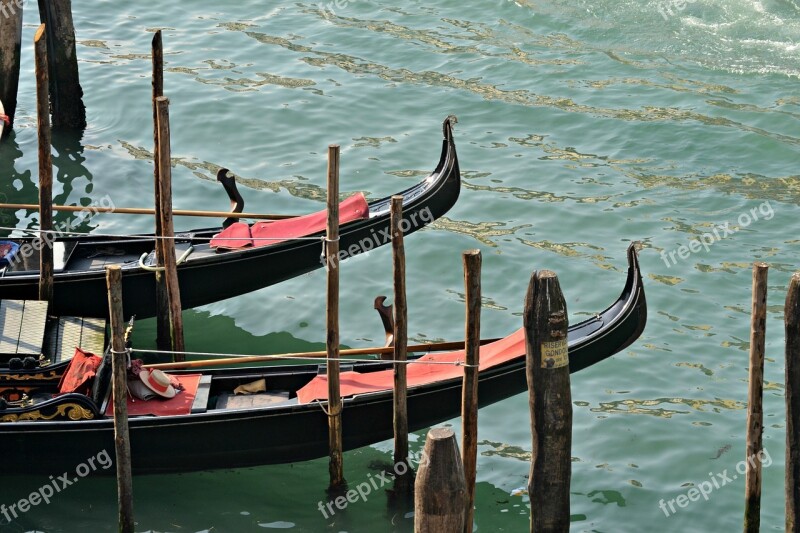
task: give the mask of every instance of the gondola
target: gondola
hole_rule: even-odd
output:
[[[199,229],[176,234],[176,257],[183,258],[178,267],[182,309],[192,308],[254,291],[323,267],[321,237],[324,233],[324,211],[303,217],[252,225],[273,237],[256,238],[253,246],[224,251],[228,246],[214,246],[213,238],[224,228]],[[136,315],[140,319],[155,316],[155,286],[152,260],[155,243],[152,236],[143,235],[125,239],[112,236],[90,236],[60,237],[54,242],[55,271],[54,296],[49,313],[56,315],[107,318],[108,311],[104,268],[111,263],[123,266],[124,316]],[[403,195],[403,229],[408,234],[432,222],[447,212],[456,202],[460,189],[460,173],[452,129],[456,117],[448,116],[444,122],[440,160],[434,171],[420,183],[399,193]],[[352,220],[341,225],[339,247],[341,260],[389,243],[390,197],[367,203],[361,194],[361,208],[357,197],[351,202]],[[31,246],[33,239],[13,239],[19,248],[0,278],[0,299],[29,300],[38,298],[38,252]],[[148,259],[142,259],[143,254],[149,254]]]
[[[169,373],[187,385],[187,390],[176,396],[186,414],[153,415],[148,410],[151,402],[156,411],[176,400],[129,403],[129,408],[141,415],[129,418],[133,472],[143,474],[210,470],[304,461],[328,455],[327,418],[322,384],[324,377],[320,365],[292,365],[254,368],[228,368],[204,371],[198,375],[186,370]],[[113,422],[104,410],[110,393],[92,390],[93,399],[74,392],[27,407],[5,406],[0,415],[0,473],[53,474],[72,472],[88,458],[104,453],[114,456]],[[647,314],[645,296],[636,253],[632,245],[628,251],[629,265],[626,284],[621,296],[606,310],[569,328],[568,341],[570,372],[576,372],[613,355],[633,343],[644,329]],[[349,370],[343,360],[342,373],[344,449],[350,450],[384,440],[392,436],[392,392],[385,383],[391,383],[392,367],[388,362],[360,363]],[[435,365],[432,375],[415,382],[413,368],[434,366],[415,363],[409,367],[408,411],[410,431],[419,430],[459,415],[463,369],[455,365]],[[486,406],[526,390],[524,332],[520,329],[508,337],[481,347],[481,368],[479,374],[479,405]],[[264,379],[266,392],[248,396],[232,396],[234,387]],[[423,356],[441,362],[463,360],[463,352]],[[244,398],[249,408],[235,399]],[[113,467],[103,473],[113,474]]]

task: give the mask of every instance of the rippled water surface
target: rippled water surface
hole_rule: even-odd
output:
[[[90,125],[82,137],[60,134],[54,137],[57,202],[85,204],[109,194],[117,206],[149,206],[152,202],[152,139],[149,49],[153,31],[163,29],[166,61],[165,86],[171,101],[174,199],[177,208],[224,210],[228,203],[212,177],[221,165],[238,175],[248,211],[299,213],[320,209],[324,200],[326,146],[342,145],[342,189],[379,197],[407,188],[431,170],[438,159],[441,120],[450,113],[460,118],[455,133],[464,181],[461,199],[445,218],[406,240],[410,334],[414,342],[463,336],[462,250],[483,250],[483,337],[503,336],[520,326],[524,292],[532,269],[549,268],[558,272],[573,323],[607,306],[623,288],[626,243],[640,240],[650,319],[642,338],[622,354],[573,376],[572,531],[736,531],[742,526],[744,481],[739,477],[668,517],[658,506],[719,473],[733,474],[744,454],[748,364],[751,264],[755,259],[770,262],[765,400],[763,530],[783,529],[784,382],[782,309],[788,278],[798,267],[800,182],[799,5],[796,0],[528,0],[469,3],[450,1],[387,3],[359,0],[324,3],[243,1],[224,5],[198,0],[168,3],[74,2],[79,62]],[[326,520],[318,510],[327,482],[326,460],[298,464],[196,474],[136,478],[134,503],[138,531],[411,531],[414,518],[388,507],[383,490]],[[184,313],[190,350],[256,353],[317,349],[324,341],[324,274],[316,272],[268,289]],[[480,411],[476,525],[479,531],[523,531],[528,527],[528,499],[514,490],[526,486],[531,446],[525,393]],[[113,478],[90,477],[1,528],[5,531],[113,531],[116,501]],[[34,5],[26,7],[24,63],[16,135],[0,147],[0,192],[12,201],[35,202],[37,169],[31,41],[38,16]],[[351,347],[381,342],[381,327],[371,306],[374,295],[391,293],[391,251],[382,248],[342,265],[342,341]],[[391,442],[345,454],[346,478],[356,485],[391,460]],[[109,233],[151,230],[148,217],[98,216],[81,229]],[[0,503],[12,504],[48,480],[37,477],[14,477],[0,483]],[[726,223],[734,232],[683,259],[675,251]],[[36,213],[20,211],[3,219],[6,226],[37,227]],[[153,322],[138,323],[136,344],[151,346]],[[181,219],[179,229],[207,225],[209,221]],[[425,432],[413,436],[412,449],[420,450]],[[159,453],[181,453],[165,442]]]

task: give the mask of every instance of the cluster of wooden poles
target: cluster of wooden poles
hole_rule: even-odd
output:
[[[161,31],[155,33],[152,43],[153,59],[153,77],[154,161],[155,210],[129,208],[113,209],[113,211],[134,214],[154,214],[156,219],[156,256],[158,267],[155,272],[157,301],[157,345],[159,349],[177,351],[176,360],[182,360],[185,349],[175,249],[173,244],[174,234],[172,200],[169,101],[163,94],[163,55]],[[83,209],[78,206],[54,206],[52,195],[53,175],[50,114],[52,95],[49,90],[48,47],[46,27],[43,23],[35,34],[34,40],[37,95],[39,175],[39,204],[0,204],[0,208],[17,209],[27,208],[39,210],[41,238],[53,229],[53,211],[77,211]],[[54,286],[54,262],[52,246],[41,244],[40,255],[39,300],[52,301]],[[181,214],[193,216],[219,216],[220,213],[189,211]]]
[[[571,431],[566,306],[555,274],[546,270],[533,275],[526,299],[525,324],[528,335],[528,378],[531,388],[532,431],[535,439],[531,472],[532,530],[543,531],[553,526],[568,528]],[[433,429],[425,443],[426,463],[420,467],[415,484],[415,528],[419,531],[472,531],[477,455],[477,422],[480,331],[480,251],[464,252],[466,301],[465,351],[462,416],[463,428],[460,454],[451,429]],[[156,215],[156,256],[163,269],[156,272],[158,292],[157,345],[175,352],[185,352],[175,251],[171,241],[174,236],[172,215],[169,101],[163,95],[163,54],[160,30],[153,38],[153,88],[155,209],[146,213]],[[339,248],[338,244],[339,170],[339,145],[328,147],[328,224],[326,238],[327,276],[327,360],[330,463],[330,488],[335,491],[345,489],[341,419],[342,407],[339,380]],[[125,349],[120,266],[111,266],[107,271],[112,338],[115,435],[117,466],[120,531],[133,531],[132,479],[126,403],[127,354]],[[395,464],[408,461],[408,419],[406,406],[407,310],[405,291],[405,257],[402,232],[402,197],[394,196],[391,203],[394,300],[394,339],[395,381],[394,388]],[[70,206],[52,206],[52,172],[47,55],[47,38],[43,24],[35,34],[40,189],[39,207],[41,231],[51,231],[53,210],[70,210]],[[40,257],[40,299],[50,301],[53,293],[53,249],[43,245]],[[557,413],[558,425],[545,427],[545,412]],[[408,475],[399,482],[410,490],[413,477]],[[177,353],[175,361],[183,361],[183,354]],[[253,218],[278,218],[271,214]],[[128,210],[139,214],[145,210]]]
[[[535,272],[526,298],[525,322],[528,333],[528,376],[531,392],[531,407],[535,454],[531,468],[532,531],[558,524],[568,528],[571,416],[566,336],[567,332],[566,309],[556,276],[550,271]],[[464,422],[460,454],[451,429],[432,429],[424,446],[427,459],[416,477],[415,530],[472,532],[477,453],[478,376],[480,337],[480,251],[464,252],[466,300],[465,350],[462,416]],[[39,204],[2,204],[0,208],[39,209],[41,232],[53,231],[53,211],[78,211],[79,206],[54,206],[52,200],[52,157],[51,110],[54,126],[85,127],[85,111],[78,79],[74,32],[69,4],[67,0],[39,1],[42,22],[34,36],[39,154]],[[162,269],[156,270],[157,298],[157,346],[177,352],[176,361],[182,361],[185,350],[175,252],[173,215],[227,216],[220,212],[172,211],[169,100],[163,96],[163,51],[160,30],[153,37],[153,89],[155,210],[115,208],[114,212],[156,215],[156,258]],[[339,261],[338,246],[339,146],[330,145],[328,155],[328,225],[326,239],[327,275],[327,337],[326,348],[329,396],[330,489],[341,490],[347,486],[344,478],[339,373]],[[133,531],[132,478],[126,402],[127,356],[124,340],[121,270],[118,265],[106,269],[112,337],[114,409],[120,531]],[[395,383],[394,388],[395,463],[408,462],[408,421],[406,404],[407,310],[405,291],[405,261],[402,231],[402,197],[394,196],[391,203],[391,229],[393,238],[394,336]],[[0,19],[0,96],[12,121],[15,113],[20,61],[22,6]],[[51,302],[54,288],[53,248],[41,245],[39,299]],[[545,429],[545,410],[558,413],[559,427]],[[0,10],[6,10],[18,2],[0,0]],[[413,476],[407,475],[400,480],[410,490]],[[277,215],[254,215],[247,218],[285,218]],[[545,355],[552,364],[542,365]]]
[[[534,443],[529,485],[531,504],[531,531],[568,531],[571,433],[572,414],[566,339],[567,329],[566,306],[555,274],[549,271],[534,272],[526,298],[524,318],[526,331],[530,404]],[[416,476],[415,527],[418,531],[472,531],[477,452],[478,373],[480,337],[480,252],[475,250],[463,253],[466,298],[465,365],[463,389],[461,454],[451,430],[432,429],[425,444],[426,461]],[[220,216],[228,214],[172,211],[169,100],[163,96],[163,54],[160,30],[153,38],[153,86],[155,210],[129,209],[120,212],[156,215],[156,252],[158,264],[165,268],[156,272],[158,306],[157,343],[160,349],[185,352],[175,251],[173,215]],[[327,306],[327,340],[330,449],[330,488],[336,490],[346,486],[343,471],[338,321],[339,281],[338,247],[339,147],[331,144],[328,151]],[[786,531],[800,531],[800,421],[800,394],[794,384],[800,383],[800,272],[793,275],[785,304],[787,437],[786,484]],[[395,415],[395,463],[408,462],[408,422],[406,404],[407,308],[405,289],[405,256],[401,229],[402,197],[394,196],[391,203],[394,303]],[[123,336],[124,324],[121,309],[121,273],[119,267],[109,267],[108,276],[114,367],[115,412],[120,514],[120,525],[124,531],[133,531],[131,475],[124,386],[126,362]],[[767,264],[757,262],[753,271],[753,293],[747,438],[747,458],[763,452],[763,380],[766,312]],[[51,100],[46,26],[42,23],[34,37],[36,76],[39,153],[39,206],[40,224],[41,231],[53,230],[51,134],[50,113]],[[746,472],[745,532],[757,532],[760,527],[761,463],[755,460]],[[51,301],[53,292],[53,249],[41,246],[39,299]],[[56,210],[77,210],[81,207],[56,206]],[[249,218],[278,218],[271,214]],[[412,477],[402,477],[410,488]],[[0,41],[0,61],[5,49]],[[545,412],[551,422],[545,425]]]
[[[569,486],[571,467],[571,437],[572,415],[568,358],[566,305],[556,275],[547,270],[533,273],[525,301],[524,322],[526,331],[532,432],[534,441],[529,490],[531,497],[531,531],[567,531],[569,526]],[[465,341],[457,344],[465,349],[462,395],[462,435],[460,452],[452,429],[438,428],[429,431],[424,450],[426,461],[421,465],[415,481],[411,471],[397,479],[394,490],[415,491],[415,530],[423,532],[447,532],[468,533],[472,531],[477,458],[477,427],[481,292],[480,273],[482,260],[480,250],[463,252],[466,308]],[[330,493],[341,493],[347,486],[344,476],[342,432],[342,400],[340,392],[339,289],[339,145],[332,145],[328,148],[326,257],[327,285],[327,324],[326,347],[328,387],[329,457]],[[407,396],[407,308],[405,284],[405,252],[401,227],[403,198],[395,195],[391,200],[391,228],[393,257],[394,323],[392,355],[394,361],[394,462],[409,464]],[[111,266],[107,271],[112,338],[114,407],[120,526],[122,531],[133,531],[132,489],[127,414],[125,402],[127,355],[124,345],[120,266]],[[165,100],[157,98],[159,127],[164,123]],[[168,173],[167,159],[159,159],[156,164],[164,173]],[[164,139],[169,131],[158,133]]]
[[[745,533],[757,533],[760,529],[762,470],[761,461],[753,459],[763,457],[763,394],[767,301],[767,284],[768,264],[758,261],[753,267],[752,302],[749,363],[749,379],[746,445],[746,474],[744,528]],[[785,532],[800,533],[800,271],[791,277],[784,308],[785,344],[786,462],[785,469]]]
[[[183,361],[185,348],[174,240],[173,216],[226,218],[232,213],[219,211],[174,210],[172,203],[169,101],[164,95],[162,34],[158,29],[152,40],[152,96],[154,135],[154,179],[155,209],[112,207],[95,209],[99,212],[155,216],[155,247],[157,266],[155,270],[157,341],[157,349],[178,352],[175,357],[177,361]],[[30,209],[40,211],[40,232],[53,231],[53,211],[76,212],[85,209],[80,206],[53,205],[52,190],[53,176],[50,110],[53,100],[49,80],[51,71],[48,67],[49,33],[43,23],[38,29],[34,38],[37,98],[39,161],[39,204],[0,203],[0,209]],[[39,300],[52,301],[54,286],[54,262],[52,246],[41,245],[40,262]],[[236,217],[271,220],[289,218],[294,215],[238,213]]]

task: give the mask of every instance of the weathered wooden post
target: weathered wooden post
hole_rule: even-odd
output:
[[[84,129],[86,125],[86,111],[82,99],[83,93],[79,79],[74,27],[71,9],[71,0],[38,0],[41,23],[46,24],[50,81],[51,108],[54,128]]]
[[[532,457],[528,488],[531,504],[530,532],[568,532],[570,523],[570,507],[569,492],[571,477],[572,410],[567,339],[568,322],[566,305],[556,273],[548,270],[543,270],[532,275],[525,301],[524,318],[527,357],[526,361],[532,434]]]
[[[339,145],[330,145],[328,150],[327,193],[327,231],[325,245],[327,280],[327,330],[326,343],[327,359],[329,443],[330,459],[329,465],[330,489],[335,491],[345,486],[343,471],[343,442],[341,413],[342,409],[339,375],[340,368],[339,363],[340,340],[339,333],[339,179],[339,171],[340,149]]]
[[[121,268],[117,265],[106,267],[110,323],[111,329],[112,359],[114,415],[115,443],[117,478],[119,531],[125,533],[134,533],[131,456],[127,410],[127,377],[128,359],[125,346],[124,333],[125,326],[123,317],[122,306]]]
[[[798,386],[800,382],[800,272],[795,272],[791,279],[785,303],[785,335],[786,339],[785,354],[785,398],[787,411],[786,416],[786,461],[785,481],[786,503],[785,508],[786,522],[785,533],[800,533],[800,390]]]
[[[37,93],[37,120],[39,160],[39,199],[40,231],[49,232],[53,230],[52,191],[52,162],[51,133],[49,111],[47,40],[44,25],[40,25],[34,37],[36,81]],[[45,301],[52,301],[53,293],[53,280],[54,272],[52,243],[55,237],[52,233],[41,233],[38,242],[40,249],[40,264],[39,299]]]
[[[3,108],[2,112],[8,119],[8,124],[0,122],[0,139],[10,133],[16,111],[20,69],[23,11],[24,0],[0,0],[0,102]]]
[[[171,174],[171,156],[169,110],[169,100],[164,96],[156,98],[157,110],[158,140],[157,148],[159,168],[159,195],[161,202],[161,221],[163,236],[164,263],[166,284],[170,309],[172,350],[181,353],[175,354],[174,359],[178,361],[184,361],[186,356],[182,353],[185,349],[181,309],[180,291],[175,252],[172,209]]]
[[[390,226],[392,242],[393,260],[394,311],[393,346],[393,357],[395,361],[407,361],[407,307],[405,277],[405,257],[403,232],[401,228],[401,223],[403,219],[403,196],[396,195],[391,197],[390,214]],[[394,363],[394,464],[408,463],[408,424],[407,401],[407,363]],[[409,481],[413,478],[413,474],[410,470],[404,470],[405,474],[397,477],[395,488],[399,491],[405,491],[413,488]]]
[[[163,50],[161,30],[157,30],[152,40],[152,96],[154,139],[154,153],[155,235],[163,236],[161,221],[161,206],[159,168],[158,129],[158,113],[156,99],[163,96]],[[159,350],[171,350],[169,307],[169,301],[167,293],[165,272],[156,269],[155,276],[156,298],[156,345]],[[157,239],[155,247],[156,263],[159,267],[164,265],[164,245],[169,243],[164,239]]]
[[[758,458],[763,454],[762,434],[763,430],[763,378],[764,366],[768,264],[758,261],[753,267],[752,302],[749,369],[749,396],[747,416],[746,471],[744,532],[749,533],[757,533],[760,529],[760,507],[761,501],[762,467]]]
[[[463,533],[464,525],[464,503],[466,491],[463,466],[453,430],[449,428],[433,428],[428,432],[415,484],[415,498],[414,529],[415,533]]]
[[[465,364],[462,391],[462,453],[466,486],[464,533],[471,533],[473,529],[474,499],[477,463],[478,398],[478,381],[480,337],[481,287],[481,268],[482,258],[480,250],[470,250],[463,253],[466,310],[465,331]]]

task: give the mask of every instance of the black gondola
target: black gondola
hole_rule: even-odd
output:
[[[191,251],[178,269],[182,309],[192,308],[254,291],[314,270],[322,266],[322,240],[307,238],[323,236],[321,231],[304,235],[305,239],[291,239],[269,245],[219,253],[208,243],[222,228],[211,228],[179,233],[176,240],[176,255],[180,257],[191,247]],[[154,273],[139,265],[141,256],[154,250],[153,236],[143,235],[128,239],[89,235],[89,236],[57,238],[54,296],[50,310],[51,314],[64,316],[107,317],[108,312],[104,266],[119,263],[123,268],[124,316],[155,317],[155,292]],[[460,192],[460,173],[452,129],[453,116],[444,119],[441,158],[434,171],[422,182],[400,193],[404,196],[403,215],[406,233],[410,233],[442,216],[455,204]],[[369,203],[368,217],[342,225],[340,232],[340,258],[346,258],[389,242],[389,197]],[[29,257],[11,262],[0,279],[0,299],[26,300],[38,298],[38,254],[29,247]],[[32,239],[17,239],[21,251]]]
[[[136,416],[129,419],[133,472],[139,474],[206,470],[303,461],[328,455],[327,414],[318,400],[300,403],[297,392],[320,380],[318,365],[292,365],[243,369],[233,368],[204,371],[199,383],[206,382],[206,392],[198,392],[192,403],[193,414],[166,416]],[[6,459],[0,463],[0,473],[52,474],[71,472],[88,458],[105,452],[114,457],[113,421],[99,411],[96,403],[88,396],[72,393],[26,407],[7,406],[0,411],[0,455]],[[568,329],[570,372],[584,369],[624,349],[639,337],[646,323],[646,301],[636,253],[632,244],[628,251],[629,266],[625,288],[618,300],[603,312]],[[378,390],[345,397],[343,404],[344,449],[350,450],[392,437],[392,390]],[[526,391],[524,334],[520,329],[511,336],[481,348],[481,354],[504,353],[505,359],[479,372],[479,402],[482,407]],[[457,376],[408,388],[409,429],[419,430],[459,415],[462,379]],[[244,408],[224,408],[234,387],[264,378],[268,400],[280,399],[273,405]],[[360,363],[355,367],[361,375],[392,371],[389,362]],[[188,381],[188,371],[178,371],[171,374]],[[503,342],[505,352],[498,351]]]

